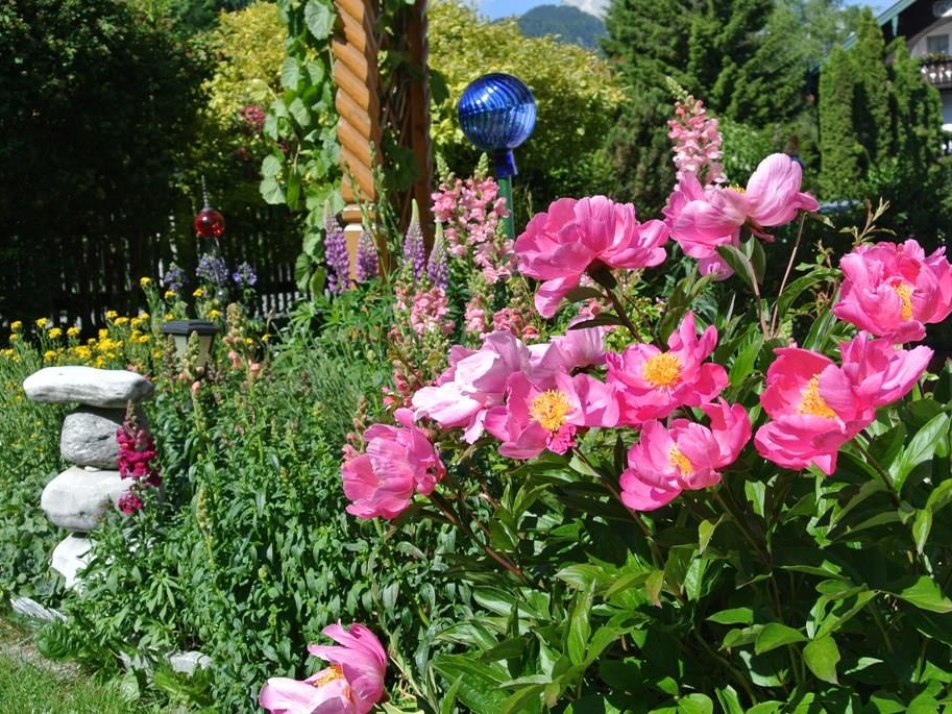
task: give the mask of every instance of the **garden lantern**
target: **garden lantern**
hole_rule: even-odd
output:
[[[164,335],[172,335],[175,344],[176,354],[181,361],[187,353],[189,341],[192,334],[196,334],[199,345],[197,363],[197,367],[204,368],[210,359],[211,349],[215,336],[218,332],[218,328],[214,323],[203,320],[176,320],[163,323],[160,327],[160,332]]]
[[[476,79],[466,87],[459,102],[458,111],[461,128],[469,141],[492,157],[501,195],[506,199],[509,216],[506,220],[506,228],[509,238],[515,238],[514,231],[511,177],[517,174],[513,150],[525,142],[532,134],[536,120],[536,105],[534,97],[528,87],[516,77],[505,73],[489,73]]]

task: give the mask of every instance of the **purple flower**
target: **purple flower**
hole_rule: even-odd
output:
[[[203,255],[200,260],[196,272],[196,276],[207,283],[215,285],[219,287],[223,287],[228,283],[229,277],[229,272],[226,264],[223,259],[209,255]]]
[[[235,284],[241,288],[249,288],[253,286],[257,283],[257,276],[252,267],[247,262],[243,262],[237,267],[236,271],[232,274],[232,278]]]
[[[248,130],[257,133],[262,131],[266,117],[265,113],[258,105],[248,105],[240,110],[239,114],[246,124]]]
[[[175,292],[179,292],[183,288],[185,274],[183,270],[174,263],[171,263],[168,269],[162,277],[161,284],[168,290]]]
[[[369,231],[363,230],[358,242],[356,273],[356,279],[359,284],[378,276],[378,258],[375,243]]]
[[[347,288],[349,283],[350,263],[343,229],[331,212],[330,206],[326,203],[324,217],[325,239],[324,247],[325,251],[325,260],[329,268],[327,285],[330,292],[339,294],[344,292]]]
[[[427,264],[427,274],[432,285],[445,291],[448,287],[449,273],[448,261],[444,238],[438,223],[437,236]]]
[[[418,205],[414,199],[411,221],[407,231],[403,245],[404,266],[411,268],[414,281],[418,283],[425,274],[426,260],[424,238],[420,222]]]

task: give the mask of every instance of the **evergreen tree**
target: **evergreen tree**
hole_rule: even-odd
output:
[[[886,53],[883,35],[871,11],[867,8],[860,17],[857,39],[849,53],[855,80],[853,99],[853,125],[859,140],[868,153],[864,168],[874,165],[892,154],[892,147],[889,78],[885,62]]]
[[[863,150],[857,139],[853,123],[854,89],[853,65],[850,57],[842,47],[835,47],[821,75],[819,91],[820,95],[819,126],[822,169],[820,178],[821,196],[824,200],[853,197],[860,183],[861,175],[857,155]]]

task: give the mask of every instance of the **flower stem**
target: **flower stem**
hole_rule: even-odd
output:
[[[785,289],[794,264],[795,257],[801,243],[805,224],[806,214],[802,212],[797,234],[780,287],[774,307],[771,319],[770,331],[769,335],[765,334],[765,338],[772,336],[777,328],[777,322],[779,318],[779,300]]]

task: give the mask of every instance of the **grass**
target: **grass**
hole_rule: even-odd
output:
[[[53,663],[43,659],[31,645],[29,633],[16,624],[0,618],[0,712],[15,712],[19,714],[129,714],[136,712],[158,714],[174,714],[185,710],[165,708],[135,701],[125,694],[120,681],[98,682],[91,679],[76,666]]]

